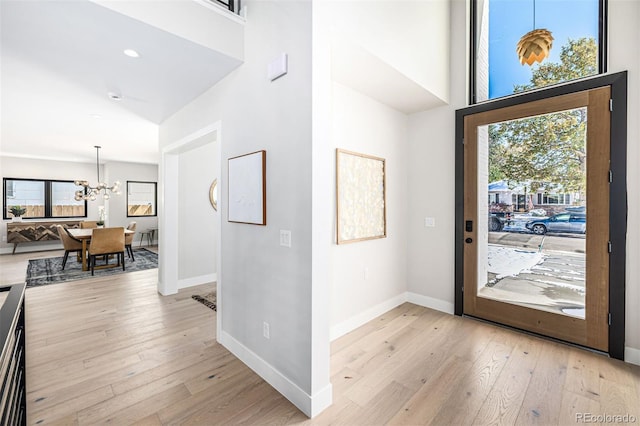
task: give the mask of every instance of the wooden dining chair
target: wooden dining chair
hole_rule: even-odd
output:
[[[65,268],[69,253],[79,253],[79,255],[82,255],[82,242],[79,240],[72,237],[68,232],[62,225],[58,224],[56,226],[59,237],[62,242],[65,251],[62,264],[62,271]]]
[[[132,247],[132,243],[134,239],[135,233],[131,233],[129,234],[125,234],[125,247],[127,250],[128,256],[133,260],[131,261],[135,261],[134,253],[133,252]],[[135,232],[137,224],[134,220],[127,226],[127,230],[133,231]]]
[[[80,228],[82,229],[97,228],[98,226],[97,221],[83,221],[81,222],[80,223]]]
[[[125,246],[124,227],[115,227],[111,228],[95,228],[92,233],[91,243],[89,249],[89,261],[92,275],[94,275],[94,270],[96,267],[96,258],[100,256],[105,258],[105,264],[100,267],[113,267],[108,265],[109,255],[117,255],[118,262],[116,266],[122,265],[123,272],[125,269],[125,261],[124,256]]]

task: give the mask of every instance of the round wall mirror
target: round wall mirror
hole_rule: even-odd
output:
[[[217,192],[218,194],[217,187],[217,179],[215,179],[211,185],[209,194],[210,202],[213,208],[217,211],[217,197],[218,199]]]

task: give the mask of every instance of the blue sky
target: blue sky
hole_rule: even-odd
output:
[[[516,45],[521,36],[533,29],[533,0],[490,0],[489,7],[489,81],[489,97],[494,98],[513,93],[513,84],[524,84],[530,81],[532,67],[520,65],[516,52]],[[554,39],[551,55],[544,61],[559,62],[560,47],[567,44],[569,38],[574,39],[582,37],[598,37],[598,0],[536,0],[536,28],[545,28],[552,32]]]

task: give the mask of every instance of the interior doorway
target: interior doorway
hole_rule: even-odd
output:
[[[213,208],[209,203],[208,191],[212,180],[216,179],[219,189],[222,185],[220,173],[221,162],[220,158],[221,146],[221,122],[216,122],[193,133],[165,147],[161,151],[160,177],[159,220],[160,230],[159,237],[160,253],[158,291],[164,295],[176,294],[180,287],[196,285],[216,280],[219,288],[221,272],[220,251],[221,243],[220,220],[216,220],[216,275],[207,274],[185,279],[182,275],[180,268],[181,250],[179,235],[188,234],[189,230],[184,228],[180,210],[185,204],[184,196],[186,192],[195,192],[199,194],[198,200],[202,201],[201,211],[207,214],[211,213]],[[218,175],[203,179],[192,179],[190,174],[183,170],[191,166],[185,164],[184,159],[192,153],[199,154],[202,148],[214,144],[217,154],[210,159],[203,159],[204,162],[210,161],[210,168],[218,171]],[[197,226],[203,220],[191,220],[188,226],[197,234],[204,228]],[[185,176],[194,182],[185,182]],[[214,214],[219,215],[220,206]],[[222,298],[219,290],[218,299]],[[182,165],[183,171],[179,171]]]

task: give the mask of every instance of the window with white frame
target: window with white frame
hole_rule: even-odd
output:
[[[571,204],[571,194],[566,193],[564,194],[557,194],[539,193],[537,197],[538,201],[537,204],[542,205],[567,205]]]

